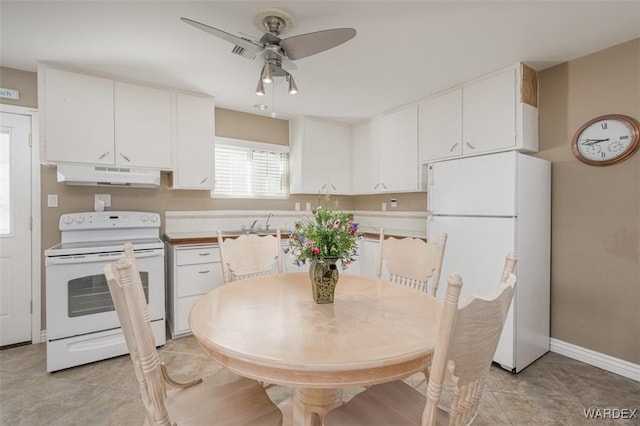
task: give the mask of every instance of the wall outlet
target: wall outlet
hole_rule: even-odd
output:
[[[95,194],[95,198],[94,202],[102,201],[104,203],[104,207],[110,207],[111,205],[111,194]]]
[[[381,210],[384,211],[388,210],[387,209],[387,203],[383,202],[381,206]]]
[[[58,207],[58,195],[56,194],[48,194],[47,197],[47,207]]]
[[[300,202],[295,202],[295,211],[300,211]]]
[[[311,211],[311,204],[310,202],[306,202],[306,211]]]
[[[389,201],[391,201],[391,208],[397,208],[397,199],[393,198]]]

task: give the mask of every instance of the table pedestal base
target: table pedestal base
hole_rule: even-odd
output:
[[[342,405],[342,389],[330,389],[296,388],[292,401],[284,401],[279,406],[284,415],[284,419],[283,424],[291,424],[295,426],[321,426],[327,412],[332,409]]]

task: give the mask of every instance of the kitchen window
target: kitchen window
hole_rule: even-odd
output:
[[[288,194],[289,156],[289,147],[280,145],[234,139],[229,138],[217,137],[215,144],[215,188],[211,193],[212,197],[271,198],[287,198]]]

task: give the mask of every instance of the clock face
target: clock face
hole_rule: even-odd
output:
[[[578,159],[588,164],[597,165],[608,165],[617,163],[631,156],[638,147],[639,131],[637,121],[629,117],[617,115],[612,115],[597,118],[586,123],[576,134],[573,141],[572,149]]]

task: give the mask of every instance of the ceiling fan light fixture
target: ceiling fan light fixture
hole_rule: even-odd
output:
[[[260,78],[256,89],[256,95],[260,96],[264,96],[265,94],[265,90],[262,78]]]
[[[294,95],[298,93],[298,88],[296,84],[292,75],[291,74],[287,74],[287,79],[289,83],[289,94]]]
[[[272,75],[271,65],[267,62],[264,63],[261,74],[261,79],[263,83],[268,84],[273,82],[273,73]]]

